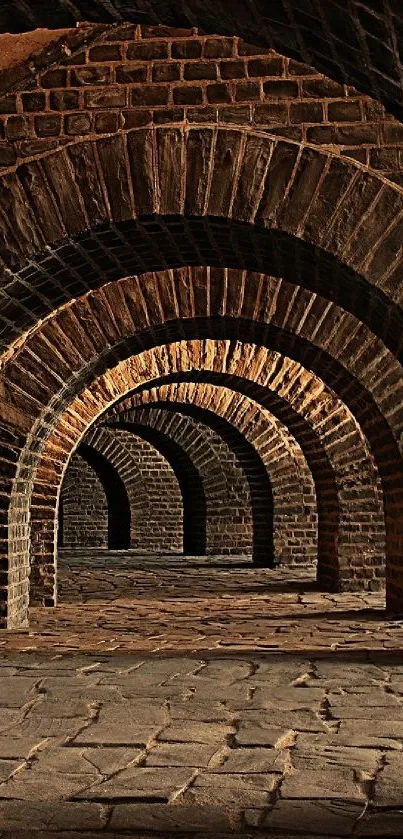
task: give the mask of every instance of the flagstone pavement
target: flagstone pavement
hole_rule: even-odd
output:
[[[382,592],[328,594],[317,591],[309,569],[255,569],[243,558],[229,558],[140,557],[129,554],[62,553],[58,571],[59,604],[55,609],[33,608],[29,629],[0,636],[0,837],[88,837],[217,837],[284,837],[304,839],[346,837],[403,837],[403,621],[386,619]]]

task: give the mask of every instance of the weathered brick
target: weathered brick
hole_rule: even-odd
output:
[[[110,84],[112,76],[111,69],[109,66],[104,65],[102,66],[87,66],[75,69],[71,71],[71,82],[72,86],[82,86],[103,85]]]
[[[203,55],[207,58],[212,58],[231,57],[234,53],[234,45],[235,47],[234,39],[230,38],[221,38],[217,39],[209,38],[204,42]]]
[[[40,83],[42,87],[47,88],[63,88],[67,86],[67,70],[63,68],[56,68],[58,69],[50,70],[41,74],[40,79]]]
[[[180,78],[180,65],[176,62],[158,62],[153,64],[152,73],[152,77],[154,82],[163,82],[178,81]]]
[[[51,113],[35,117],[34,123],[35,127],[35,131],[38,137],[59,136],[61,129],[61,116],[58,114],[53,114]]]
[[[218,84],[207,85],[207,98],[208,102],[212,104],[217,103],[227,103],[231,102],[231,93],[226,84]]]
[[[291,103],[290,108],[290,123],[309,123],[322,122],[323,118],[323,106],[320,102],[315,103],[311,102],[301,102],[297,103]]]
[[[144,85],[140,87],[136,87],[131,90],[131,102],[133,107],[140,106],[160,106],[168,104],[169,94],[169,88],[161,86]]]
[[[121,60],[121,47],[117,44],[103,44],[90,48],[89,53],[89,57],[90,61],[99,62],[113,62]]]
[[[173,91],[173,100],[175,104],[180,105],[192,105],[201,104],[203,101],[203,92],[201,87],[189,86],[182,87],[175,87]]]
[[[79,106],[79,95],[77,91],[66,89],[67,90],[51,91],[50,96],[50,109],[60,111],[76,110]]]
[[[298,97],[298,84],[290,80],[289,80],[276,79],[263,82],[263,89],[265,98],[283,99],[294,98]]]
[[[262,57],[254,59],[250,59],[247,64],[249,76],[253,77],[256,76],[262,77],[269,76],[279,76],[283,75],[284,68],[283,59],[278,56],[272,56],[270,57]]]
[[[21,97],[22,102],[23,110],[27,112],[39,112],[44,110],[46,106],[46,97],[44,93],[36,92],[31,93],[23,93]]]
[[[185,64],[184,71],[184,80],[201,80],[205,79],[210,80],[217,78],[217,67],[214,62],[202,61],[193,61]]]
[[[329,121],[338,122],[348,122],[361,121],[362,119],[361,105],[359,100],[344,100],[342,101],[329,102],[328,107],[328,117]]]
[[[237,82],[235,89],[235,101],[255,101],[261,99],[261,93],[260,84],[257,82],[250,82],[247,81],[243,82]]]
[[[157,59],[164,59],[168,57],[168,44],[163,41],[140,41],[128,45],[127,54],[127,59],[130,61],[147,61]]]
[[[171,52],[172,58],[181,59],[192,59],[200,58],[202,54],[202,46],[199,40],[193,39],[195,40],[188,40],[176,41],[172,43]]]
[[[85,103],[86,107],[95,108],[116,108],[125,107],[127,98],[125,88],[111,86],[104,89],[85,90]]]
[[[28,137],[30,133],[29,129],[29,125],[27,119],[22,116],[12,116],[7,119],[6,126],[6,134],[7,138],[11,141],[20,140]]]
[[[90,133],[91,129],[91,120],[89,114],[85,113],[80,113],[78,114],[70,114],[65,117],[65,133],[68,135],[81,135]]]
[[[139,64],[137,65],[125,65],[116,69],[116,82],[124,84],[129,84],[139,82],[145,82],[147,78],[147,65],[143,64]]]

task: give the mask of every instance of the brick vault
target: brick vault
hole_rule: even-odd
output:
[[[0,0],[0,644],[14,644],[34,627],[53,633],[62,607],[66,628],[77,622],[87,645],[91,620],[101,632],[110,612],[90,612],[88,590],[102,577],[105,597],[126,598],[125,585],[149,599],[133,635],[148,621],[145,646],[160,635],[152,623],[157,600],[165,628],[172,621],[172,649],[200,651],[196,607],[213,585],[246,587],[241,607],[252,622],[252,595],[266,596],[274,580],[307,579],[327,614],[344,603],[377,606],[383,631],[400,638],[403,603],[403,11],[395,0],[266,0],[163,0],[56,0],[42,3]],[[295,701],[294,688],[305,684],[316,710],[267,741],[246,740],[230,716],[197,720],[201,726],[220,725],[221,751],[236,767],[231,774],[261,776],[259,748],[292,749],[301,737],[334,731],[330,698],[317,698],[312,680],[321,667],[312,664],[290,676],[285,703]],[[238,697],[247,678],[250,701],[262,691],[255,659],[222,666]],[[360,762],[360,788],[367,811],[376,802],[378,773],[387,765],[386,752]],[[361,831],[362,812],[345,823],[348,806],[324,832],[330,835],[380,835]],[[205,688],[195,660],[184,676],[184,691],[207,690],[219,676],[210,661]],[[186,618],[160,603],[158,586],[187,591]],[[245,807],[242,825],[258,838],[261,825],[280,830],[284,825]],[[289,753],[270,792],[277,807],[296,767]],[[100,827],[128,830],[106,796]],[[161,711],[146,710],[157,694],[140,697],[150,728],[162,724]],[[188,775],[181,757],[179,795],[205,781]],[[194,736],[210,762],[210,733],[200,727]],[[357,694],[367,695],[380,675],[369,669]],[[20,768],[8,766],[16,800],[25,797],[19,786]],[[175,619],[191,633],[183,647],[177,642]],[[379,748],[367,730],[360,749]],[[257,750],[243,766],[238,749]],[[68,613],[69,602],[83,604],[82,612]],[[356,799],[335,785],[344,803]],[[299,626],[298,644],[307,644],[305,629]],[[388,672],[382,689],[394,682],[394,671]],[[116,551],[126,580],[119,581]],[[244,582],[252,568],[255,589]],[[104,725],[100,707],[91,718]],[[315,626],[309,641],[320,647]],[[298,815],[286,822],[292,835]],[[259,630],[251,645],[264,645]],[[401,727],[384,737],[403,737]],[[402,691],[393,687],[398,708]]]

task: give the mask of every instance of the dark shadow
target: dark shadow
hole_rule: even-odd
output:
[[[116,468],[108,461],[106,457],[91,446],[85,443],[81,443],[75,452],[86,461],[89,466],[93,469],[101,483],[106,496],[108,508],[108,548],[112,550],[124,550],[130,548],[130,534],[131,514],[130,505],[125,485]]]

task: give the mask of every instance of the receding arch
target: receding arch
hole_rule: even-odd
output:
[[[157,449],[168,462],[174,472],[178,482],[182,497],[183,507],[183,553],[190,556],[205,555],[206,551],[206,500],[204,486],[200,475],[187,452],[170,437],[159,430],[137,423],[132,423],[122,427],[148,442]]]
[[[78,455],[83,458],[96,474],[104,489],[108,506],[108,548],[112,550],[124,550],[130,548],[130,520],[131,514],[129,501],[126,488],[117,470],[104,455],[93,447],[82,441],[76,450]]]
[[[250,491],[253,526],[253,546],[252,559],[255,564],[264,567],[273,567],[275,560],[273,546],[273,496],[269,478],[266,470],[259,456],[254,448],[234,426],[207,409],[194,406],[182,405],[172,406],[169,402],[156,405],[142,406],[147,410],[148,406],[151,412],[154,407],[163,408],[168,411],[180,413],[194,418],[207,425],[219,434],[235,455],[246,476]],[[131,421],[118,422],[116,426],[131,430]],[[113,422],[108,422],[108,426],[113,426]]]

